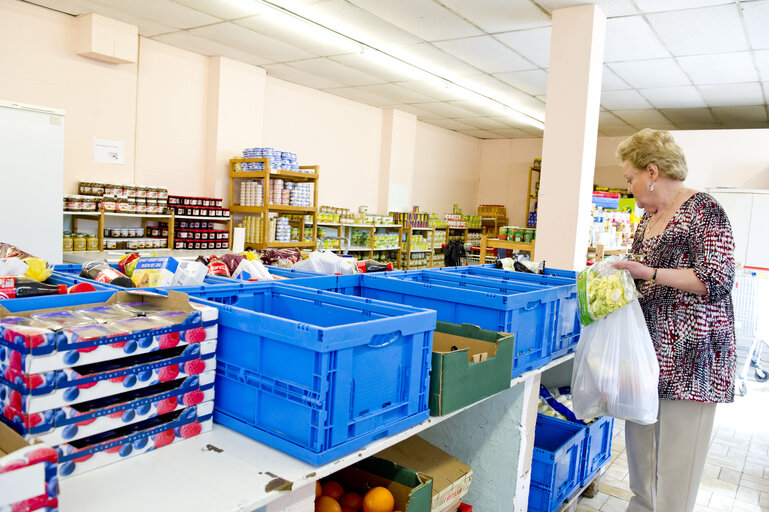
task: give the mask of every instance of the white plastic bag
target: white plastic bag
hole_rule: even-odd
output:
[[[252,279],[260,281],[267,280],[273,280],[274,278],[263,264],[258,260],[253,260],[243,259],[238,266],[232,276],[233,278],[237,279],[248,280]]]
[[[171,286],[197,286],[202,285],[207,274],[208,268],[200,262],[196,261],[191,261],[181,260],[172,280]]]
[[[577,418],[584,419],[606,415],[643,424],[653,424],[657,419],[659,401],[658,396],[659,365],[639,301],[635,299],[625,306],[583,328],[582,334],[576,350],[571,385],[574,412]]]
[[[296,263],[292,268],[298,270],[303,270],[320,274],[333,275],[337,274],[341,275],[352,274],[354,270],[354,265],[350,258],[342,258],[330,251],[315,251],[309,254],[308,258]]]

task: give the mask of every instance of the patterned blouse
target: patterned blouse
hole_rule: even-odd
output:
[[[715,199],[700,191],[684,202],[660,235],[644,240],[644,233],[651,216],[650,212],[644,215],[635,233],[632,252],[645,255],[645,265],[657,268],[691,268],[708,289],[703,296],[658,284],[651,285],[646,281],[637,281],[641,304],[660,365],[659,398],[671,400],[691,400],[701,402],[732,402],[734,398],[734,385],[736,369],[735,329],[731,293],[735,274],[734,245],[731,227],[725,212]]]

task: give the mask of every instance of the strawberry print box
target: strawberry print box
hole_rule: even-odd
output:
[[[57,474],[58,452],[49,446],[42,444],[31,445],[8,427],[0,422],[0,512],[26,512],[58,509],[58,479]]]
[[[4,406],[10,405],[11,409],[25,415],[77,404],[122,393],[128,390],[142,389],[163,382],[167,382],[215,370],[216,340],[211,340],[200,343],[176,347],[94,364],[77,366],[39,374],[27,374],[6,362],[0,362],[0,389],[5,388]],[[7,416],[3,414],[0,420],[10,422]]]
[[[20,367],[24,373],[35,374],[81,365],[91,364],[172,347],[216,339],[218,312],[217,308],[189,302],[186,295],[175,292],[167,296],[117,292],[107,303],[78,305],[65,309],[43,310],[9,313],[0,306],[0,359],[12,359],[15,367]]]
[[[122,393],[77,404],[37,413],[25,414],[19,411],[17,406],[20,395],[13,389],[8,405],[3,408],[3,415],[10,420],[13,428],[27,439],[35,439],[51,445],[55,445],[80,439],[141,421],[214,399],[214,386],[215,372],[209,371],[198,375],[194,375],[168,382],[160,382],[145,388],[128,390]]]
[[[193,407],[189,407],[129,425],[107,432],[60,445],[56,449],[59,454],[59,462],[58,473],[61,478],[72,476],[116,462],[123,459],[151,451],[211,430],[212,424],[213,402],[207,401]]]

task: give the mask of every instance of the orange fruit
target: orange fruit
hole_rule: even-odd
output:
[[[363,502],[363,498],[359,493],[351,492],[344,495],[339,501],[340,505],[344,507],[348,508],[356,512],[360,510]]]
[[[393,496],[389,490],[383,487],[374,487],[366,493],[363,499],[363,512],[393,512],[394,507],[395,505]]]
[[[330,497],[335,500],[339,500],[344,494],[344,490],[342,486],[338,482],[332,481],[327,481],[322,484],[322,495]]]
[[[315,506],[315,512],[342,512],[341,506],[339,504],[336,500],[328,496],[321,496],[316,499]]]
[[[321,496],[322,494],[322,487],[319,481],[316,481],[316,483],[315,494],[316,498]]]

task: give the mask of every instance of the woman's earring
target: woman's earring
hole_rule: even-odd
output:
[[[654,190],[654,182],[652,182],[649,186],[649,190],[652,191]]]

